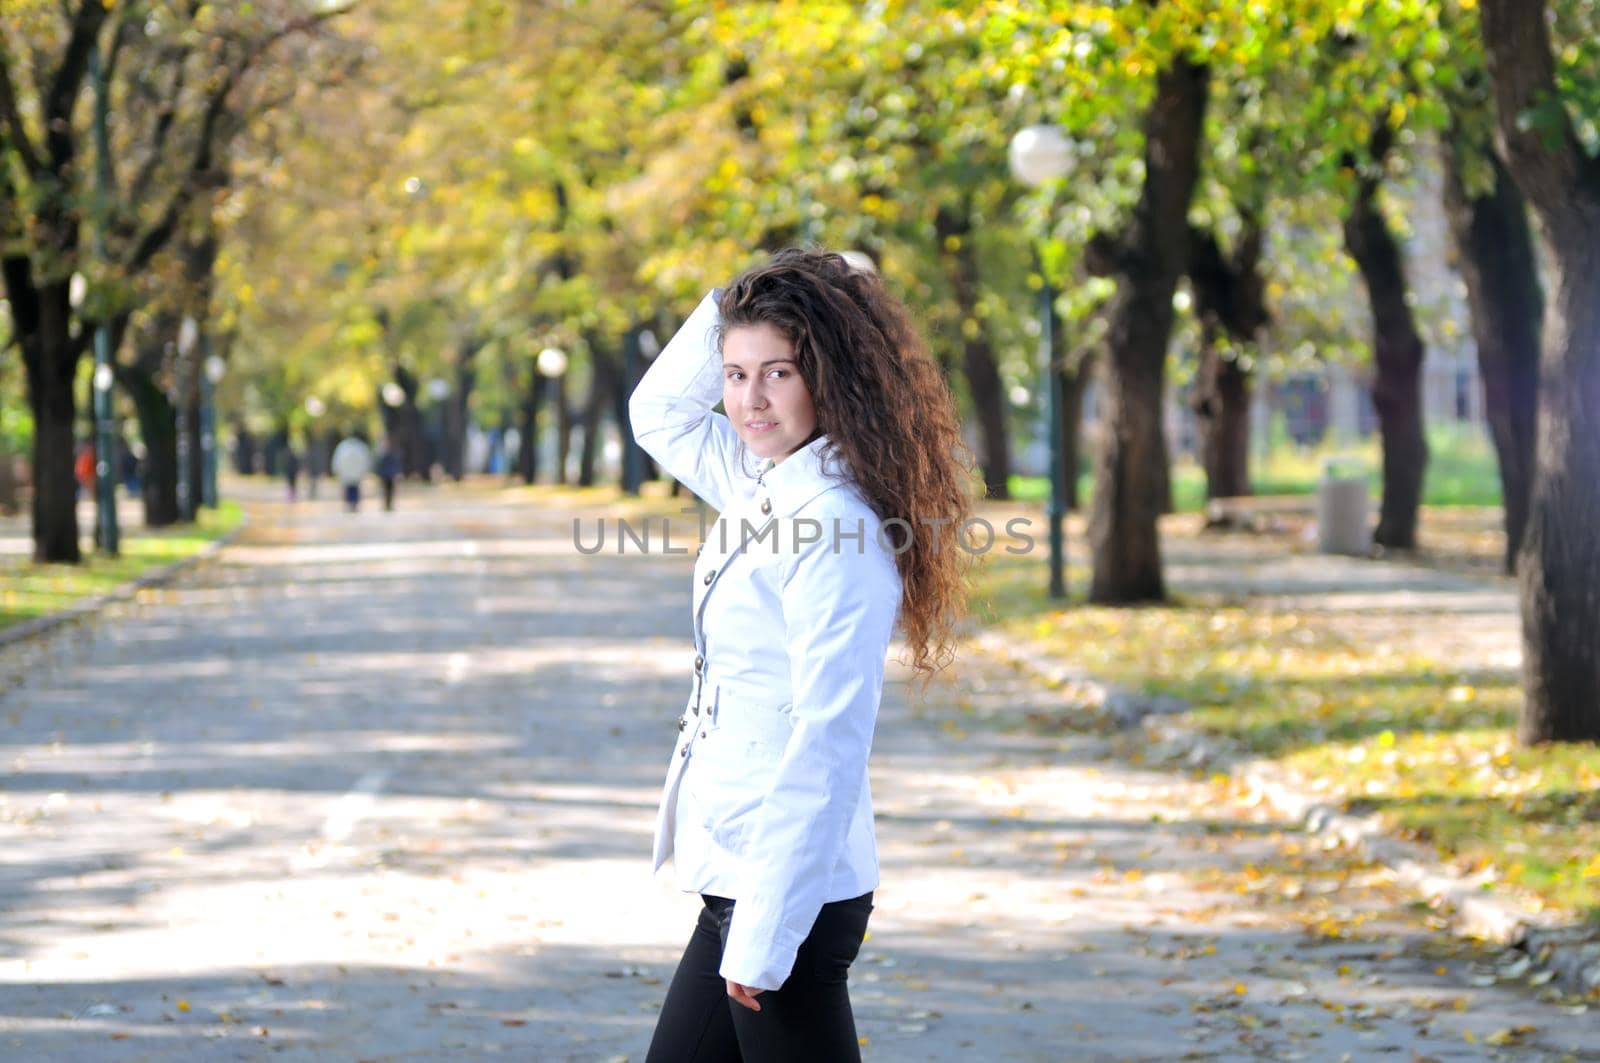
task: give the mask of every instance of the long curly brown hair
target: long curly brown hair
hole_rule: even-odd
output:
[[[972,454],[961,437],[957,413],[948,386],[903,303],[888,291],[876,272],[855,269],[842,255],[819,250],[787,249],[737,277],[718,298],[723,330],[769,322],[793,344],[797,367],[812,396],[820,431],[830,437],[829,456],[840,456],[880,521],[901,520],[885,525],[884,538],[893,545],[903,590],[899,621],[910,651],[910,665],[924,682],[954,659],[955,625],[966,610],[966,576],[973,554],[955,541],[971,511]]]

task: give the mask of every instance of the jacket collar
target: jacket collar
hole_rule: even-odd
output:
[[[831,444],[830,436],[823,434],[774,465],[770,458],[763,461],[758,476],[757,497],[770,499],[774,513],[792,514],[817,495],[839,484],[851,482],[852,478],[841,455],[825,455]]]

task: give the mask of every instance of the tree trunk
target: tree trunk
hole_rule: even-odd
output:
[[[572,408],[567,398],[566,377],[562,375],[553,379],[553,396],[555,405],[556,421],[557,466],[554,478],[555,483],[565,485],[568,481],[568,469],[571,445],[571,438],[574,421]]]
[[[232,422],[235,440],[234,459],[233,465],[236,473],[243,476],[254,475],[262,464],[261,443],[242,421],[236,418]]]
[[[23,323],[29,315],[19,314],[16,301],[12,301],[14,320],[22,337],[29,389],[29,405],[34,421],[32,517],[35,561],[74,563],[81,561],[76,504],[77,486],[74,474],[77,408],[73,384],[82,348],[69,335],[70,308],[66,280],[38,288],[33,298],[37,329],[30,335]]]
[[[537,482],[537,445],[538,415],[545,388],[545,379],[535,366],[531,369],[529,386],[522,405],[521,432],[519,442],[518,462],[521,478],[525,484],[531,485]]]
[[[1356,194],[1343,226],[1346,249],[1356,263],[1367,288],[1373,321],[1374,378],[1373,397],[1378,416],[1382,449],[1383,484],[1379,520],[1373,540],[1382,547],[1408,549],[1417,546],[1417,525],[1428,453],[1422,414],[1421,371],[1425,349],[1407,299],[1408,288],[1400,246],[1385,222],[1377,201],[1381,167],[1389,146],[1389,126],[1381,123],[1371,140],[1371,172],[1359,176]]]
[[[462,480],[465,472],[466,444],[470,397],[476,381],[475,358],[481,347],[480,341],[469,337],[458,346],[455,387],[446,407],[445,414],[443,463],[446,474],[458,483]]]
[[[431,472],[422,416],[416,401],[418,382],[415,376],[403,368],[396,366],[393,377],[401,387],[404,397],[400,406],[395,409],[392,422],[401,463],[401,475],[431,481]]]
[[[1007,400],[990,341],[978,315],[981,280],[975,245],[972,238],[969,207],[964,202],[959,208],[942,204],[936,213],[935,224],[943,266],[955,296],[961,323],[964,368],[974,415],[978,420],[980,449],[979,462],[984,478],[986,498],[1009,499],[1010,447],[1007,420]]]
[[[134,402],[140,428],[140,434],[146,450],[144,480],[142,490],[146,526],[153,528],[171,526],[179,521],[177,485],[177,443],[175,410],[149,372],[139,366],[121,365],[116,370],[118,383]]]
[[[604,412],[619,378],[618,368],[607,355],[603,353],[596,337],[590,337],[588,344],[591,356],[591,377],[589,394],[585,403],[583,418],[584,435],[579,460],[578,486],[587,487],[594,485],[596,477],[596,464],[599,452],[599,437]]]
[[[1103,378],[1103,423],[1090,521],[1093,572],[1089,599],[1099,604],[1163,600],[1165,596],[1157,521],[1166,503],[1160,466],[1166,455],[1162,417],[1165,358],[1173,320],[1172,297],[1187,263],[1187,211],[1196,180],[1209,71],[1181,57],[1159,75],[1155,97],[1146,116],[1145,177],[1140,199],[1123,237],[1111,248],[1102,247],[1096,257],[1109,260],[1117,277]]]
[[[18,489],[13,455],[0,444],[0,515],[13,516],[18,510]]]
[[[184,451],[187,466],[189,489],[186,511],[181,514],[183,522],[194,522],[197,518],[199,506],[202,499],[202,489],[204,473],[204,455],[201,445],[201,413],[200,404],[197,398],[187,403],[184,417],[182,421],[183,429],[187,434],[187,445]]]
[[[1533,0],[1482,0],[1481,23],[1497,111],[1497,134],[1508,169],[1539,216],[1552,253],[1553,274],[1541,351],[1536,453],[1527,527],[1517,565],[1522,605],[1524,702],[1519,733],[1525,743],[1566,740],[1600,742],[1600,588],[1600,412],[1600,165],[1583,149],[1559,100],[1544,3]]]
[[[1201,461],[1206,475],[1208,499],[1250,494],[1249,465],[1251,375],[1236,359],[1223,353],[1220,342],[1224,334],[1238,345],[1252,344],[1269,317],[1265,302],[1265,279],[1259,266],[1264,236],[1255,210],[1244,210],[1245,225],[1232,255],[1225,257],[1213,231],[1191,230],[1188,274],[1201,324],[1201,355],[1192,404],[1199,426]]]
[[[1243,496],[1251,493],[1249,466],[1251,375],[1241,367],[1235,358],[1224,356],[1218,349],[1217,337],[1212,330],[1203,328],[1200,366],[1192,404],[1199,423],[1201,463],[1205,473],[1208,499]]]
[[[1512,574],[1525,532],[1533,471],[1543,302],[1535,247],[1523,199],[1497,153],[1487,150],[1487,160],[1493,172],[1493,186],[1482,194],[1470,195],[1463,182],[1462,157],[1454,135],[1444,140],[1444,202],[1467,291],[1489,428],[1497,457],[1502,490],[1505,537],[1504,569]]]
[[[111,9],[103,4],[80,4],[67,13],[68,29],[55,56],[33,55],[40,92],[37,118],[43,140],[31,146],[20,122],[7,122],[0,138],[0,268],[10,309],[13,334],[22,350],[34,429],[32,520],[34,561],[75,563],[81,560],[76,512],[74,378],[85,346],[70,330],[69,277],[78,260],[83,201],[75,176],[78,145],[72,122],[94,44]],[[51,280],[41,282],[34,272],[34,260],[49,262]],[[0,49],[0,64],[9,64],[9,57]]]

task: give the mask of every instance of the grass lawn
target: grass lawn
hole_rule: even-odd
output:
[[[1372,619],[1222,600],[1179,600],[1161,607],[1114,609],[1075,604],[1063,610],[1043,595],[1040,559],[993,553],[976,574],[974,617],[1126,689],[1177,696],[1193,706],[1183,720],[1296,771],[1335,802],[1357,812],[1379,811],[1397,831],[1433,845],[1447,861],[1469,870],[1491,869],[1496,881],[1516,887],[1537,902],[1576,917],[1600,920],[1600,747],[1584,745],[1521,750],[1513,740],[1521,690],[1516,670],[1409,651],[1367,632]],[[1071,572],[1073,586],[1084,587],[1087,573]]]
[[[216,510],[201,510],[198,525],[156,530],[134,527],[124,527],[120,555],[114,560],[86,551],[81,565],[37,565],[25,558],[0,560],[0,628],[57,612],[81,598],[109,592],[151,570],[188,557],[236,527],[244,517],[236,503],[225,502]]]
[[[1497,461],[1488,438],[1470,426],[1442,425],[1428,429],[1430,455],[1425,475],[1424,504],[1432,506],[1499,506],[1501,502]],[[1252,490],[1259,495],[1314,495],[1326,459],[1335,458],[1356,463],[1366,470],[1370,497],[1375,505],[1381,494],[1381,454],[1376,436],[1350,448],[1300,448],[1279,440],[1263,455],[1251,457]],[[1204,508],[1205,482],[1203,470],[1191,459],[1175,460],[1172,470],[1172,496],[1177,512],[1195,512]],[[1048,495],[1047,477],[1012,476],[1009,481],[1013,497],[1020,501],[1041,501]],[[1086,502],[1092,496],[1093,478],[1086,456],[1078,479],[1079,497]]]

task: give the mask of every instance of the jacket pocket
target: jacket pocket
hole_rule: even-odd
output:
[[[760,806],[792,732],[786,706],[775,707],[736,702],[724,698],[719,702],[715,725],[710,726],[694,747],[695,766],[687,783],[696,816],[718,846],[732,853],[741,853],[748,824]]]

